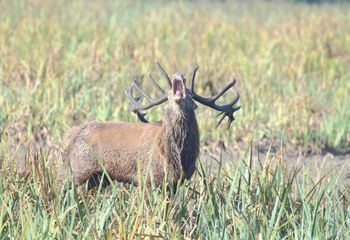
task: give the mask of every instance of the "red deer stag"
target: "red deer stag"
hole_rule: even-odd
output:
[[[148,185],[152,179],[155,186],[159,186],[164,180],[169,184],[175,186],[179,180],[189,179],[195,171],[195,164],[199,151],[199,133],[195,113],[196,105],[194,100],[209,107],[221,112],[222,116],[218,124],[226,117],[228,117],[228,128],[234,119],[233,115],[240,107],[235,105],[239,99],[238,93],[231,102],[217,105],[216,101],[236,83],[235,78],[212,98],[206,98],[196,94],[194,90],[195,77],[198,66],[194,68],[192,76],[190,89],[186,89],[186,80],[182,74],[174,74],[171,79],[160,64],[156,62],[161,73],[165,78],[170,88],[168,93],[162,89],[150,74],[149,78],[151,82],[163,95],[156,100],[138,86],[135,79],[129,88],[125,91],[129,101],[128,109],[136,114],[143,123],[129,123],[93,122],[72,128],[64,138],[63,169],[59,175],[58,181],[62,182],[68,169],[70,168],[75,184],[79,186],[100,173],[105,169],[111,179],[123,182],[138,184],[138,170],[146,179]],[[163,103],[168,100],[162,122],[148,123],[141,111],[146,110]],[[150,102],[143,105],[142,98]],[[133,95],[136,90],[139,96]]]

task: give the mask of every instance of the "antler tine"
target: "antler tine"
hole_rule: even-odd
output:
[[[141,98],[141,96],[135,97],[134,97],[132,93],[133,88],[133,84],[130,84],[132,85],[128,88],[130,89],[125,89],[125,94],[128,98],[129,99],[128,108],[130,111],[135,112],[135,110],[133,106],[133,105],[137,105],[139,102]]]
[[[168,83],[169,87],[173,87],[172,86],[171,80],[169,76],[166,72],[162,67],[158,61],[156,59],[156,63],[158,68],[162,74],[166,79]]]
[[[228,123],[227,127],[229,128],[234,119],[233,113],[241,108],[241,106],[234,106],[238,101],[240,97],[239,93],[237,92],[236,96],[233,100],[228,103],[220,104],[216,104],[216,101],[225,93],[231,88],[235,85],[236,81],[235,76],[232,81],[228,84],[220,91],[212,97],[210,98],[203,97],[199,95],[196,94],[194,90],[194,84],[196,72],[198,68],[198,67],[199,66],[195,67],[193,72],[191,84],[191,91],[193,99],[199,102],[216,110],[221,112],[218,116],[222,114],[224,115],[220,118],[220,119],[216,127],[220,125],[224,118],[227,117],[228,119]]]
[[[219,92],[211,98],[214,101],[221,97],[224,93],[228,91],[231,87],[235,85],[236,81],[235,77],[233,80],[234,81],[232,81],[228,84]]]
[[[141,122],[145,123],[149,123],[148,122],[145,117],[147,114],[148,113],[143,113],[139,111],[136,112],[137,116]]]
[[[198,71],[199,66],[197,65],[196,65],[193,70],[191,82],[191,91],[195,92],[194,91],[194,85],[197,69]]]
[[[132,82],[131,87],[132,89],[130,90],[132,90],[134,86],[138,91],[139,93],[145,97],[150,101],[154,101],[152,97],[147,93],[140,88],[136,81],[136,79]]]
[[[143,105],[140,104],[140,101],[141,97],[135,97],[132,95],[132,91],[135,85],[136,86],[138,85],[132,84],[128,92],[126,89],[126,94],[129,99],[133,104],[133,106],[130,105],[129,110],[136,113],[141,110],[146,110],[152,107],[159,105],[167,100],[168,98],[166,94],[164,94],[159,98],[155,100],[151,98],[149,99],[146,97],[145,92],[140,89],[141,88],[136,88],[138,91],[141,90],[140,93],[148,99],[150,103]]]
[[[224,113],[225,112],[222,112],[218,114],[217,117],[221,115],[223,115],[218,122],[215,127],[216,128],[219,126],[226,116]]]
[[[239,92],[238,92],[233,89],[232,89],[236,94],[236,96],[230,103],[231,106],[235,105],[238,101],[240,99],[240,95]]]
[[[128,108],[130,111],[136,113],[140,121],[144,122],[148,122],[145,118],[145,117],[147,113],[143,113],[140,111],[145,110],[146,110],[152,107],[159,105],[167,100],[168,98],[166,93],[158,84],[153,78],[150,73],[149,77],[153,85],[157,87],[162,93],[162,96],[156,99],[154,99],[137,84],[136,79],[132,82],[129,88],[125,90],[125,94],[128,98],[129,99]],[[142,97],[146,98],[149,102],[150,103],[142,105],[141,102]],[[137,92],[141,95],[138,96],[134,96],[133,93],[136,88]]]
[[[228,129],[229,129],[231,124],[235,119],[233,115],[233,113],[221,112],[221,113],[216,116],[218,116],[223,115],[218,122],[215,128],[217,128],[221,123],[224,119],[226,117],[228,117],[227,128]],[[234,111],[236,111],[242,107],[240,106],[238,106],[233,109],[238,109]]]
[[[166,93],[164,89],[162,89],[159,85],[154,79],[151,73],[149,73],[149,78],[153,85],[157,87],[158,91],[159,89],[163,94]]]
[[[128,103],[128,109],[131,111],[135,112],[140,120],[140,121],[145,123],[149,122],[145,119],[145,117],[147,114],[148,113],[143,113],[137,110],[134,110],[132,105],[130,104],[132,103]],[[131,95],[131,91],[127,92],[129,91],[125,90],[125,93],[133,103],[134,105],[138,103],[141,98],[141,96],[136,97],[136,98]]]

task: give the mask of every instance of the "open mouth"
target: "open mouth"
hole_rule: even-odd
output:
[[[184,82],[186,80],[181,76],[176,76],[178,75],[174,76],[172,85],[173,95],[175,100],[181,100],[185,98],[185,86]]]
[[[173,92],[174,96],[178,97],[179,98],[183,98],[184,96],[184,88],[183,83],[181,79],[174,79],[173,84]]]

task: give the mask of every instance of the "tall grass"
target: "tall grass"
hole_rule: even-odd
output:
[[[64,191],[56,188],[52,182],[55,177],[43,165],[45,160],[33,167],[33,175],[25,179],[9,172],[0,176],[0,237],[7,239],[137,239],[143,238],[150,239],[275,239],[348,239],[350,235],[350,189],[340,189],[337,176],[310,176],[307,169],[298,168],[288,172],[284,166],[286,160],[276,155],[267,155],[266,159],[260,160],[254,155],[248,155],[238,161],[227,164],[221,159],[216,159],[218,163],[216,170],[207,171],[200,161],[196,175],[177,190],[173,195],[164,188],[155,189],[114,183],[105,189],[100,187],[89,192],[71,186],[70,190]]]

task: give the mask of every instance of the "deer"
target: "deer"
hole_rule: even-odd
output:
[[[195,101],[220,112],[221,117],[217,125],[218,127],[227,116],[228,120],[228,129],[234,120],[233,114],[241,108],[237,103],[240,97],[239,93],[235,91],[236,95],[229,103],[216,103],[219,98],[236,84],[235,76],[221,91],[209,98],[196,94],[194,87],[198,65],[194,67],[190,84],[190,88],[186,88],[186,79],[182,73],[175,73],[171,78],[157,60],[157,66],[160,72],[166,80],[170,91],[164,91],[150,73],[148,78],[154,87],[160,92],[161,96],[157,98],[152,97],[149,93],[143,90],[135,79],[125,91],[128,102],[128,110],[137,115],[140,122],[135,123],[123,122],[92,122],[71,128],[63,138],[63,167],[58,177],[59,185],[63,182],[69,171],[77,187],[98,176],[104,171],[108,174],[111,180],[126,183],[131,183],[136,186],[140,185],[139,174],[144,177],[147,185],[159,186],[164,182],[174,187],[186,179],[190,179],[196,168],[196,160],[199,154],[199,131],[195,113],[197,106]],[[162,121],[154,122],[148,122],[145,111],[167,101]]]

